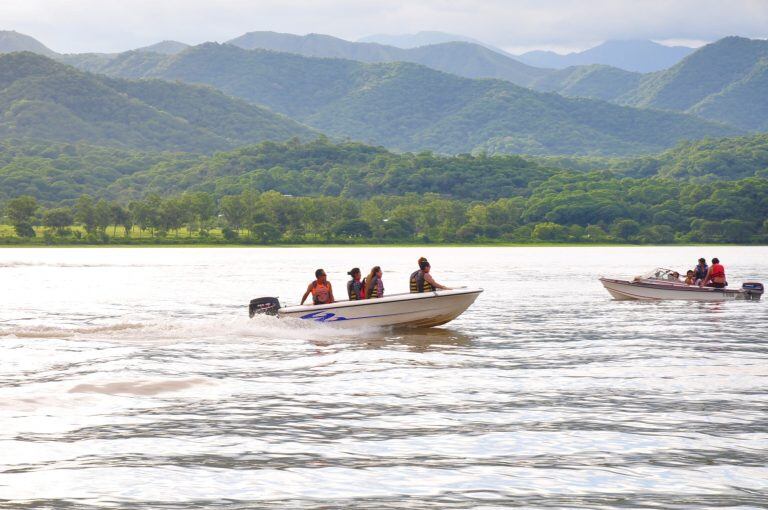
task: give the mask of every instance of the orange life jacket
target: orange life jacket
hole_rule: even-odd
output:
[[[322,304],[326,304],[330,302],[330,286],[328,282],[322,283],[316,281],[312,283],[312,288],[311,292],[313,297],[313,302],[315,305]]]

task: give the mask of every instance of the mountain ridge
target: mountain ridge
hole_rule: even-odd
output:
[[[431,68],[469,78],[497,78],[506,80],[519,85],[527,85],[548,73],[549,71],[529,66],[516,60],[507,54],[476,43],[459,41],[452,41],[406,49],[370,42],[352,42],[331,36],[320,34],[310,34],[303,36],[274,32],[258,32],[250,32],[225,42],[244,49],[263,49],[296,54],[308,57],[329,58],[341,58],[369,63],[408,62],[424,65]]]
[[[677,113],[632,109],[594,100],[574,99],[532,91],[502,80],[471,80],[410,63],[366,64],[350,60],[306,57],[266,50],[246,50],[227,44],[206,43],[169,57],[126,55],[125,59],[148,58],[149,63],[139,76],[211,85],[226,93],[284,114],[333,136],[347,137],[399,150],[432,150],[448,154],[476,150],[494,152],[608,154],[640,153],[664,149],[679,139],[738,134],[738,130]],[[130,73],[130,69],[118,66],[119,71],[111,74]]]

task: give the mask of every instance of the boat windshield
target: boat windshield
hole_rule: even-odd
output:
[[[640,278],[646,280],[678,281],[678,279],[671,274],[676,272],[670,269],[662,268],[657,268],[641,276]]]

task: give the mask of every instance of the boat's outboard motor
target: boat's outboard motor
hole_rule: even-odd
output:
[[[764,287],[762,283],[756,282],[744,282],[742,285],[742,289],[745,294],[745,299],[750,300],[760,300],[762,295],[764,292]]]
[[[251,299],[249,306],[249,316],[252,317],[257,314],[276,315],[281,306],[279,300],[273,297],[262,297],[262,298]]]

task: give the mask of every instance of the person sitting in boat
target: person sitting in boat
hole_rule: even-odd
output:
[[[359,268],[354,268],[347,274],[352,278],[347,284],[347,288],[349,300],[358,300],[365,299],[366,294],[364,282],[361,279],[361,272]]]
[[[674,282],[679,282],[680,274],[679,272],[675,271],[673,271],[667,275],[667,280]]]
[[[727,284],[724,267],[720,262],[718,258],[712,258],[712,264],[709,269],[700,286],[704,285],[716,288],[725,288]]]
[[[384,296],[384,286],[382,278],[383,273],[380,266],[374,266],[365,280],[365,295],[367,299],[376,298],[380,298]]]
[[[694,270],[688,270],[686,274],[685,282],[683,282],[687,285],[694,285],[696,279]]]
[[[419,270],[412,273],[409,280],[411,293],[417,293],[430,292],[437,289],[447,290],[451,290],[451,289],[436,282],[430,274],[431,265],[424,256],[418,259]]]
[[[312,293],[313,304],[316,305],[334,303],[334,298],[331,283],[327,279],[326,272],[322,269],[317,269],[315,273],[316,280],[309,284],[306,291],[301,300],[301,305],[303,305],[307,297]]]
[[[694,267],[695,284],[699,285],[703,281],[706,276],[709,269],[704,258],[698,258],[698,264]]]

